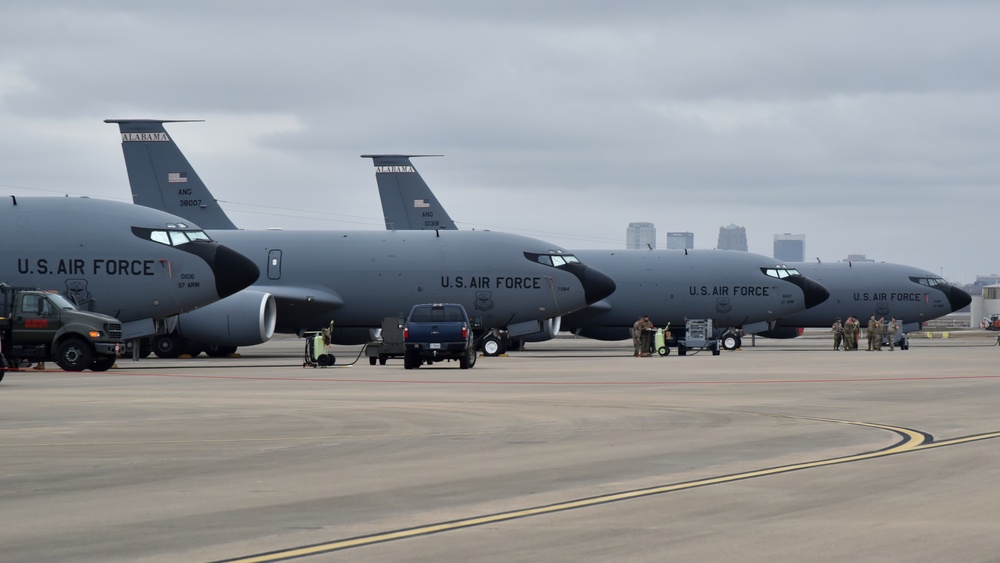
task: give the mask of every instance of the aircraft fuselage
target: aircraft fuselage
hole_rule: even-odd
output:
[[[405,315],[414,304],[444,302],[461,303],[472,317],[482,318],[483,328],[501,327],[520,322],[545,319],[575,311],[588,305],[587,289],[578,271],[542,264],[524,253],[548,254],[553,248],[544,242],[522,236],[484,231],[397,231],[209,231],[213,238],[253,259],[261,269],[261,278],[253,288],[273,294],[277,307],[276,332],[290,333],[326,327],[332,319],[338,327],[378,328],[383,317]]]

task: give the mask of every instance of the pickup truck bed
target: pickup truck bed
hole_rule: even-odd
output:
[[[412,308],[404,326],[404,369],[415,369],[424,363],[431,364],[437,361],[448,360],[458,360],[462,369],[468,369],[474,366],[476,358],[470,321],[463,307],[458,304],[418,304]]]

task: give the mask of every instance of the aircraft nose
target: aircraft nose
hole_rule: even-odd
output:
[[[260,274],[260,270],[252,261],[241,254],[223,245],[218,245],[213,259],[208,262],[215,276],[217,292],[220,298],[225,298],[242,290],[256,282]]]
[[[954,286],[948,285],[946,290],[944,291],[953,312],[957,311],[969,305],[973,298],[966,292]]]
[[[249,259],[233,250],[216,242],[196,241],[178,246],[177,248],[198,256],[208,264],[215,278],[216,292],[220,298],[225,298],[242,290],[254,283],[258,278],[260,274],[258,267]]]
[[[580,280],[585,292],[585,300],[588,305],[595,303],[611,295],[616,290],[616,284],[613,279],[597,269],[579,263],[576,263],[565,266]]]
[[[800,287],[804,295],[804,301],[807,308],[811,308],[824,302],[830,297],[830,292],[825,286],[815,281],[803,276],[793,276],[785,279]]]

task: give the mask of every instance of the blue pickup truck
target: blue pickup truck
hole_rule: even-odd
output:
[[[448,360],[458,360],[461,369],[469,369],[475,365],[476,357],[472,324],[463,306],[459,304],[420,304],[413,306],[406,320],[403,331],[404,350],[404,369],[417,369],[424,363],[431,364],[437,361]]]

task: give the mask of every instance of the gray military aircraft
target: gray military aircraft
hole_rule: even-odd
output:
[[[916,331],[926,322],[962,309],[971,303],[972,297],[961,289],[950,284],[941,277],[925,270],[904,265],[880,262],[789,263],[809,278],[819,281],[831,290],[831,298],[818,306],[780,320],[773,332],[762,332],[763,336],[777,338],[798,336],[802,328],[829,327],[838,317],[845,321],[848,316],[856,316],[864,325],[870,316],[882,317],[887,321],[893,317],[901,322],[901,333]]]
[[[271,336],[261,314],[274,299],[277,315],[274,332],[295,333],[322,328],[334,322],[333,340],[340,343],[358,343],[370,340],[370,331],[381,326],[382,318],[405,314],[414,304],[428,302],[458,302],[481,321],[481,330],[504,329],[514,336],[551,329],[554,318],[576,311],[609,296],[616,286],[608,276],[580,262],[575,256],[546,242],[521,236],[485,231],[237,231],[164,128],[162,120],[106,120],[118,124],[134,202],[173,212],[211,227],[210,236],[260,262],[265,275],[251,288],[189,315],[180,316],[177,333],[159,339],[158,354],[171,355],[186,347],[196,350],[212,345],[220,353],[231,353],[236,347],[261,343]]]
[[[677,288],[688,287],[687,303],[672,303],[667,312],[688,306],[683,315],[691,318],[709,316],[714,319],[716,326],[741,328],[746,332],[773,338],[791,338],[800,335],[803,328],[829,328],[836,318],[852,315],[864,321],[872,315],[901,320],[903,333],[917,330],[925,321],[940,317],[963,308],[971,302],[971,296],[928,271],[905,265],[869,262],[793,263],[774,270],[778,272],[793,270],[822,285],[830,292],[830,299],[812,301],[806,310],[778,317],[767,328],[760,324],[743,322],[731,315],[719,315],[717,310],[730,308],[723,295],[716,304],[701,298],[703,293],[714,294],[717,286],[739,292],[739,278],[716,284],[714,274],[708,277],[709,281],[692,279],[689,284],[684,277],[670,272],[684,262],[657,270],[656,279],[667,281],[662,286],[684,293]],[[417,172],[406,155],[366,155],[374,161],[387,226],[398,229],[435,228],[427,223],[441,223],[441,228],[454,228],[454,222]],[[602,259],[596,252],[576,250],[575,254],[613,277],[620,288],[628,288],[628,282],[621,277],[621,272],[635,272],[638,268],[625,266],[627,251],[615,251],[620,257]],[[594,308],[588,308],[563,320],[563,329],[577,330],[584,335],[593,331],[591,317],[597,317]],[[739,331],[728,331],[723,340],[724,348],[733,349],[742,345]],[[720,251],[687,251],[702,256],[708,262],[700,266],[711,271]],[[667,252],[662,259],[671,265],[670,251],[654,251],[650,256]],[[620,331],[609,331],[609,335],[623,335]]]
[[[709,250],[575,250],[574,254],[612,276],[619,290],[599,304],[563,317],[560,328],[587,337],[605,340],[627,339],[638,314],[647,312],[660,327],[669,323],[678,331],[683,330],[686,319],[711,318],[716,327],[748,327],[763,330],[774,328],[778,319],[803,311],[824,301],[830,295],[825,288],[790,268],[779,265],[774,259],[745,252]],[[409,160],[414,155],[362,155],[373,160],[387,227],[397,229],[456,229],[455,224]],[[528,341],[546,338],[542,336],[528,336]]]
[[[173,215],[120,202],[86,198],[24,197],[7,196],[0,207],[0,281],[14,287],[31,287],[59,291],[81,308],[114,316],[123,322],[123,337],[128,340],[156,333],[157,322],[210,304],[238,292],[257,280],[260,271],[249,259],[214,241],[200,228]]]

